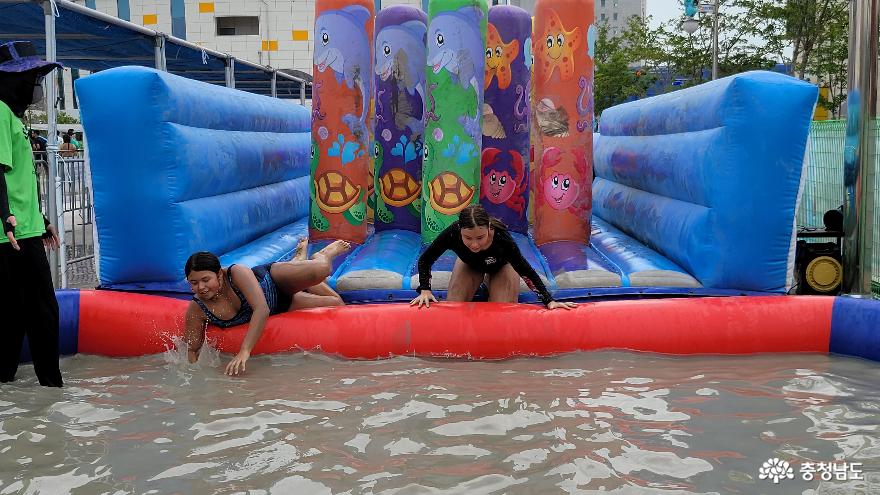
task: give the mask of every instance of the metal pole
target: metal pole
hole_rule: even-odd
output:
[[[843,293],[868,297],[871,292],[873,233],[875,226],[873,222],[876,166],[875,147],[877,118],[878,22],[878,0],[853,0],[851,4],[849,50],[847,117],[844,158],[844,184],[845,188],[843,257],[844,263]]]
[[[718,79],[718,32],[719,0],[713,0],[713,55],[712,76],[712,80]]]
[[[271,73],[271,97],[276,98],[277,98],[277,72],[278,71],[274,70]]]
[[[306,97],[306,84],[307,84],[305,80],[300,80],[300,97],[301,105],[305,107]]]
[[[164,36],[160,34],[154,37],[154,45],[155,67],[158,70],[163,71],[167,71],[167,63],[165,57],[165,40]]]
[[[235,57],[228,56],[226,60],[225,75],[226,82],[226,86],[230,88],[235,88],[235,77],[234,73],[235,67]]]
[[[67,284],[66,276],[65,235],[62,196],[62,178],[58,168],[57,157],[58,144],[57,137],[56,98],[56,72],[54,70],[45,76],[46,85],[46,108],[48,127],[47,157],[48,163],[48,186],[47,197],[48,217],[57,230],[61,243],[59,250],[50,252],[50,266],[55,287],[64,288]],[[50,1],[44,1],[43,5],[45,21],[46,43],[46,61],[55,62],[57,58],[56,47],[55,18]]]

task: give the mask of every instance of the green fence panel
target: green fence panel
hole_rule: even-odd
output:
[[[804,180],[804,188],[797,215],[797,223],[799,227],[812,227],[821,228],[823,224],[823,216],[826,211],[841,206],[844,201],[843,166],[845,130],[846,122],[842,120],[816,121],[811,124],[810,135],[809,161]],[[873,291],[880,296],[880,208],[880,174],[875,174],[875,194],[873,255],[872,259]],[[880,151],[880,125],[875,121],[875,136],[878,140],[874,151]],[[880,160],[880,154],[875,153],[875,161]],[[880,172],[880,162],[876,168]]]

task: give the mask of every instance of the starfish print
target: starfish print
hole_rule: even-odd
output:
[[[578,26],[570,31],[566,30],[555,10],[549,9],[550,16],[545,26],[542,36],[536,38],[535,48],[536,58],[544,72],[544,82],[548,82],[552,77],[554,70],[558,67],[561,81],[568,81],[574,76],[575,62],[574,52],[579,48],[582,42],[582,35]]]
[[[519,42],[515,39],[505,45],[497,29],[492,23],[488,23],[487,38],[486,59],[484,75],[484,89],[488,89],[493,77],[497,76],[499,90],[505,90],[511,84],[511,70],[510,66],[519,54]]]

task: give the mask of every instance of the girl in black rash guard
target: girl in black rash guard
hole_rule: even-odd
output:
[[[523,257],[518,247],[502,222],[489,216],[481,205],[470,205],[460,212],[459,219],[442,231],[418,260],[419,278],[418,296],[411,301],[411,305],[430,307],[430,302],[437,302],[430,289],[431,268],[435,261],[447,250],[452,250],[458,257],[455,263],[449,284],[447,301],[470,301],[482,282],[488,277],[489,302],[517,302],[519,291],[519,277],[523,279],[549,309],[563,308],[568,309],[575,307],[575,303],[554,301],[538,275]]]

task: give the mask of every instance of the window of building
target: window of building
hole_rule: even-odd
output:
[[[130,11],[130,4],[129,0],[117,0],[117,17],[124,20],[129,21],[131,20]]]
[[[215,18],[216,26],[216,35],[221,36],[256,35],[260,35],[259,26],[259,18],[256,16],[232,16],[230,17],[219,17]]]
[[[605,8],[606,4],[606,1],[605,0],[601,0],[601,7],[604,8]]]
[[[618,20],[618,13],[614,12],[616,13],[613,13],[613,20],[616,21]]]
[[[603,21],[606,20],[606,15],[605,13],[601,13],[600,19]]]

